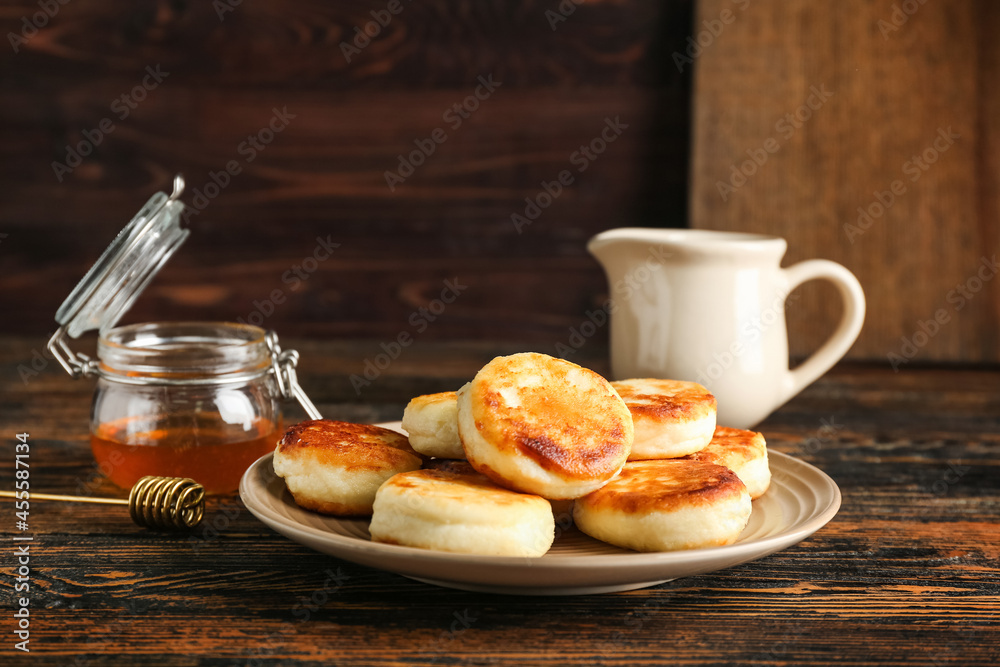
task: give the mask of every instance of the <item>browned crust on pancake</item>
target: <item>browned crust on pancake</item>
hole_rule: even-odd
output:
[[[521,422],[513,422],[517,429],[514,438],[521,451],[533,459],[543,468],[565,472],[576,470],[581,477],[588,478],[595,474],[601,474],[609,469],[607,462],[615,459],[622,450],[621,440],[624,434],[621,426],[614,426],[609,434],[609,440],[599,442],[593,449],[569,449],[564,444],[568,442],[577,443],[586,435],[570,425],[560,429],[553,424],[546,428],[546,434],[530,435],[531,430],[529,426]],[[547,434],[557,432],[559,437],[554,439]]]
[[[631,415],[609,383],[598,374],[567,361],[532,352],[493,359],[474,379],[469,389],[474,423],[479,434],[499,451],[528,457],[544,469],[569,479],[587,480],[613,474],[631,450]],[[522,403],[520,407],[508,407],[501,394],[505,377],[509,379]],[[528,365],[527,372],[543,375],[544,381],[530,387],[516,384],[523,365]],[[480,462],[471,460],[477,470],[506,485],[510,484]],[[569,373],[579,373],[586,377],[590,386],[583,388],[570,384]]]
[[[456,400],[456,391],[447,391],[431,394],[421,395],[411,399],[410,404],[415,405],[424,406],[438,403],[442,403]]]
[[[694,383],[686,383],[680,387],[674,381],[642,378],[642,382],[654,383],[662,387],[662,391],[654,392],[645,391],[631,384],[628,380],[611,383],[628,407],[634,417],[644,417],[660,420],[694,420],[713,413],[717,407],[716,398],[707,389]]]
[[[685,506],[704,506],[745,493],[745,486],[734,472],[720,465],[687,459],[668,459],[664,460],[636,461],[627,463],[620,475],[601,488],[577,500],[578,504],[606,510],[610,509],[630,514],[657,511],[673,511]]]
[[[766,444],[762,433],[747,430],[718,426],[715,430],[712,441],[703,449],[684,458],[718,464],[729,467],[763,457],[766,453]]]
[[[494,505],[500,506],[523,502],[526,495],[499,486],[484,475],[478,473],[469,466],[469,472],[457,472],[450,470],[431,470],[425,469],[397,474],[384,483],[389,487],[412,490],[418,492],[429,487],[429,483],[434,485],[434,495],[436,499],[448,498],[448,485],[455,485],[454,501],[461,502],[467,500],[467,496],[463,494],[462,489],[467,494],[470,488],[478,491]]]
[[[713,441],[719,441],[720,443],[731,444],[744,442],[758,438],[763,439],[762,433],[748,430],[722,426],[717,426],[713,435]]]
[[[406,437],[394,431],[377,426],[322,419],[304,421],[290,427],[281,438],[277,447],[281,454],[292,459],[309,456],[318,463],[343,467],[347,470],[386,470],[413,463],[421,458],[412,450]]]

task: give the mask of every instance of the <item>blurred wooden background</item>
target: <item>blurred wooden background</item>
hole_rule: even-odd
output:
[[[187,203],[233,160],[242,169],[190,222],[193,234],[126,319],[259,319],[284,335],[391,340],[404,330],[437,340],[487,338],[527,341],[544,350],[567,337],[606,294],[604,276],[584,248],[587,238],[604,229],[623,225],[692,226],[772,232],[790,238],[789,261],[826,256],[855,270],[869,295],[869,320],[852,356],[883,361],[942,307],[952,320],[921,348],[915,360],[1000,361],[998,281],[987,281],[959,312],[946,296],[998,250],[998,167],[1000,12],[989,0],[921,4],[895,31],[880,27],[898,2],[867,0],[837,2],[720,0],[541,2],[401,1],[401,11],[348,62],[341,47],[390,2],[94,2],[67,3],[31,37],[25,23],[40,12],[38,2],[11,2],[0,8],[5,43],[0,55],[0,313],[0,333],[45,336],[62,299],[143,201],[182,171],[188,180]],[[789,312],[793,354],[801,356],[817,346],[838,313],[833,291],[812,284]],[[438,127],[448,137],[410,178],[390,192],[384,175]],[[575,182],[519,234],[510,218],[566,168]],[[898,178],[908,189],[853,244],[844,227]],[[724,201],[717,184],[772,136],[781,148]],[[902,166],[949,126],[961,136],[915,183]],[[570,156],[598,135],[609,117],[629,126],[583,173]],[[60,182],[53,168],[108,118],[114,129]],[[438,297],[448,278],[468,289],[420,332],[409,320]],[[479,76],[502,84],[456,127],[444,115],[477,89]],[[244,142],[267,126],[275,108],[295,116],[250,162]],[[789,135],[775,125],[806,102],[813,85],[833,94]],[[319,237],[339,245],[325,261],[311,263]],[[123,104],[159,65],[162,82]]]
[[[55,308],[120,228],[154,191],[168,188],[174,171],[186,174],[189,202],[232,159],[243,169],[191,222],[193,234],[128,316],[128,320],[248,318],[277,289],[287,298],[264,322],[285,335],[394,338],[402,331],[415,332],[408,319],[439,296],[447,278],[469,287],[419,337],[428,339],[485,337],[556,342],[606,290],[603,274],[584,249],[587,238],[606,228],[639,222],[685,225],[691,71],[674,69],[668,54],[688,36],[693,8],[689,1],[584,3],[553,28],[547,13],[559,2],[402,1],[402,11],[349,64],[340,47],[388,6],[388,2],[244,2],[219,17],[212,3],[106,1],[69,4],[17,53],[3,52],[2,183],[0,295],[4,333],[51,332]],[[510,218],[567,168],[577,180],[520,235]],[[439,127],[448,135],[424,164],[392,193],[383,174]],[[107,116],[116,127],[83,163],[59,183],[51,166]],[[111,108],[113,101],[142,82],[146,67],[160,65],[169,75],[121,122]],[[570,156],[600,134],[608,117],[629,126],[582,174]],[[250,163],[238,146],[269,123],[274,107],[296,116]],[[450,109],[475,93],[481,77],[501,84],[457,129]],[[318,236],[341,245],[304,280],[286,274],[315,252]],[[38,5],[23,1],[3,9],[5,34]]]

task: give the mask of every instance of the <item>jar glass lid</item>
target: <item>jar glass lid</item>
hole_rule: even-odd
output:
[[[180,228],[180,218],[185,206],[178,200],[185,186],[181,174],[174,177],[172,194],[168,197],[164,192],[155,193],[136,215],[116,237],[84,277],[76,286],[57,311],[56,320],[70,337],[77,338],[83,333],[95,329],[102,332],[114,327],[165,263],[188,237],[191,231]]]

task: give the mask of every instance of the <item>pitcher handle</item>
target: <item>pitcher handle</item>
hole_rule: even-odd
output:
[[[811,356],[795,369],[788,372],[785,378],[783,402],[793,397],[821,376],[843,357],[858,337],[864,321],[866,304],[862,288],[858,280],[847,268],[833,261],[818,259],[800,262],[782,270],[786,277],[788,293],[809,280],[824,279],[833,283],[840,293],[844,306],[843,314],[835,331]]]

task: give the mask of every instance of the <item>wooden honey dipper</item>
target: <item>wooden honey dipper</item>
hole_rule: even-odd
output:
[[[29,500],[50,500],[107,504],[128,505],[131,518],[138,526],[164,530],[180,530],[191,529],[198,525],[203,518],[205,505],[205,491],[202,485],[189,478],[144,476],[132,488],[128,500],[112,498],[87,497],[29,492]],[[15,493],[10,491],[0,491],[0,497],[16,498]]]

